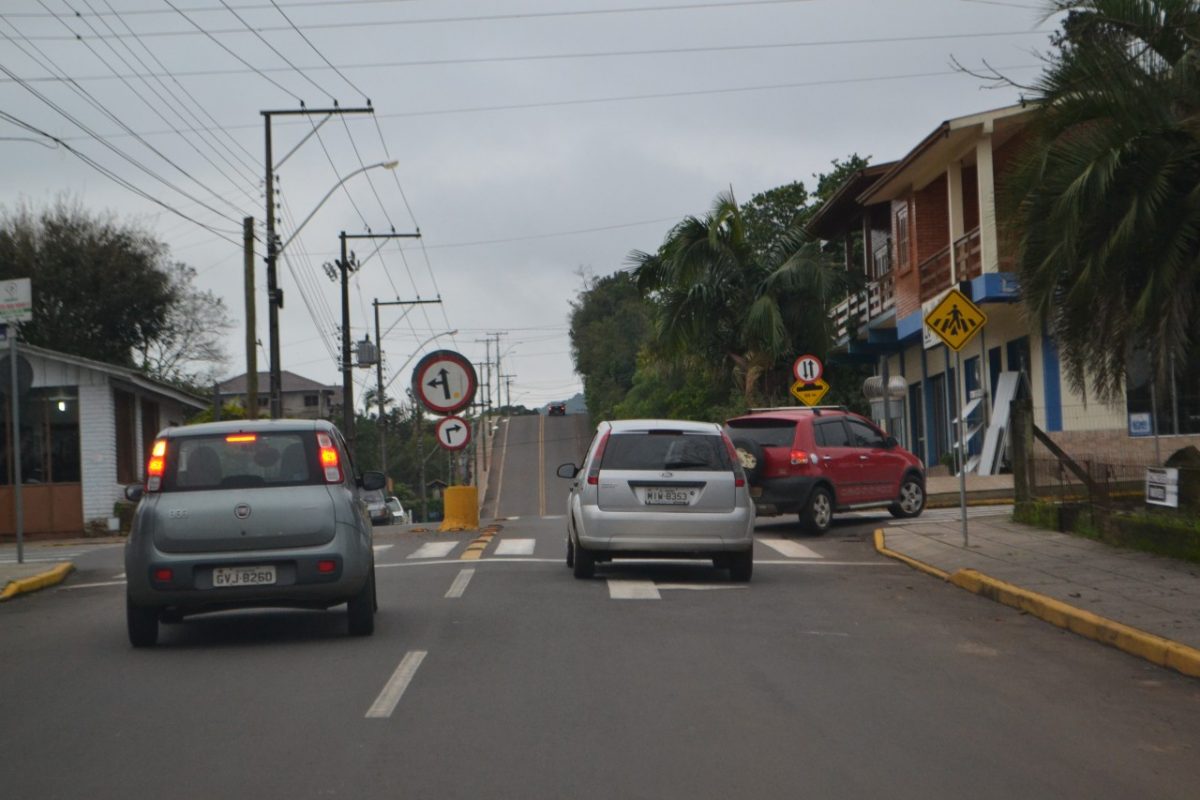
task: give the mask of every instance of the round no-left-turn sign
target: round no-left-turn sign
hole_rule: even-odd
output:
[[[823,377],[823,364],[820,359],[813,355],[809,354],[801,355],[794,363],[793,372],[796,380],[805,384],[814,384]]]
[[[469,423],[457,416],[449,416],[439,420],[435,427],[435,432],[440,445],[446,450],[460,450],[467,446],[471,439],[471,429]]]
[[[473,365],[466,357],[454,351],[439,350],[425,355],[413,370],[413,393],[427,409],[437,414],[452,414],[465,408],[472,402],[477,386],[477,378]]]

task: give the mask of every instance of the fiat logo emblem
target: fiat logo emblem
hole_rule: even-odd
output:
[[[243,503],[237,505],[234,510],[235,517],[243,520],[249,518],[251,514],[251,507],[247,504]]]
[[[673,473],[669,471],[665,471],[661,473],[661,477],[665,478],[669,478],[673,477]]]

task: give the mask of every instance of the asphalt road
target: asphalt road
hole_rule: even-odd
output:
[[[1079,638],[876,556],[867,535],[880,520],[847,519],[824,538],[805,537],[788,521],[760,524],[753,583],[739,586],[706,564],[603,564],[594,580],[576,581],[563,562],[562,485],[528,486],[556,467],[559,456],[520,448],[512,426],[500,503],[507,518],[476,561],[467,547],[478,535],[378,529],[379,625],[368,640],[346,637],[344,613],[259,611],[212,615],[165,627],[159,648],[135,651],[125,641],[120,547],[56,549],[76,560],[80,571],[61,586],[0,605],[0,780],[6,796],[74,797],[635,798],[1012,798],[1194,798],[1200,785],[1200,683]],[[544,496],[547,517],[523,512]]]

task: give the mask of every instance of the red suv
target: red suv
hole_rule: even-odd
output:
[[[834,510],[886,506],[895,517],[915,517],[922,512],[925,502],[925,476],[922,462],[868,420],[841,407],[754,409],[748,414],[727,421],[727,431],[734,444],[751,485],[751,493],[760,515],[799,514],[801,524],[811,531],[822,534],[830,528]]]

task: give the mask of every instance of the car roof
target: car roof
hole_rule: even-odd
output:
[[[680,420],[658,419],[636,419],[628,420],[605,421],[600,424],[599,429],[608,429],[615,433],[640,433],[661,430],[681,431],[687,433],[699,433],[714,434],[720,432],[720,426],[715,423]]]
[[[750,409],[749,413],[729,419],[728,423],[750,420],[769,419],[775,419],[792,422],[819,417],[848,417],[859,418],[861,416],[843,406],[826,407],[784,407],[764,409]]]
[[[254,433],[306,431],[334,431],[336,426],[325,420],[297,419],[265,419],[263,420],[231,420],[172,427],[161,431],[159,435],[173,438],[185,436],[224,435],[235,433]]]

